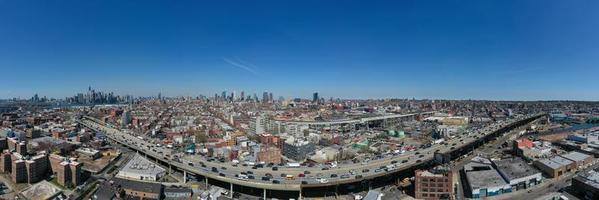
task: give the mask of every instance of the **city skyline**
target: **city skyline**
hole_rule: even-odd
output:
[[[315,91],[323,98],[362,99],[399,98],[434,99],[527,100],[599,100],[599,94],[592,92],[599,89],[595,76],[599,73],[597,49],[599,45],[599,13],[594,12],[599,5],[595,2],[528,1],[472,2],[465,4],[446,2],[429,3],[416,1],[405,1],[386,4],[350,2],[339,3],[305,2],[298,4],[279,2],[239,3],[192,3],[182,6],[175,3],[157,1],[140,4],[129,2],[85,2],[71,1],[30,3],[14,1],[1,1],[0,6],[0,66],[6,74],[0,81],[0,99],[18,97],[26,100],[34,95],[62,98],[84,91],[90,85],[101,91],[110,91],[120,95],[153,96],[159,93],[165,96],[211,96],[224,90],[260,94],[266,89],[275,96],[311,98]]]

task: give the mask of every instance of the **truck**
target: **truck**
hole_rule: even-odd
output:
[[[289,163],[288,162],[287,167],[292,168],[299,168],[300,167],[300,163]]]
[[[286,175],[286,177],[284,177],[288,180],[294,180],[294,175]]]

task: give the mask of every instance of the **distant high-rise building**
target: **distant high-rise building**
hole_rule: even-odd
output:
[[[319,92],[315,92],[314,94],[313,92],[313,102],[317,102],[319,100],[318,93]]]
[[[240,98],[240,100],[243,100],[241,101],[245,100],[245,95],[244,91],[241,91]]]
[[[269,93],[269,100],[267,101],[272,102],[273,102],[274,98],[273,100],[273,93],[271,93],[273,92]]]
[[[266,91],[263,92],[262,102],[264,103],[268,102],[268,92]]]

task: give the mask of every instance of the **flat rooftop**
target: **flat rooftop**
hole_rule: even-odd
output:
[[[570,160],[577,162],[580,162],[592,156],[589,155],[574,151],[568,153],[560,156]]]
[[[128,173],[145,174],[149,174],[153,175],[163,173],[167,170],[161,167],[150,161],[138,154],[136,154],[119,172],[119,173],[124,172]]]
[[[588,185],[597,189],[599,189],[599,172],[592,170],[586,173],[581,173],[575,176],[574,179],[576,179]]]
[[[531,176],[535,174],[539,174],[542,173],[538,170],[529,165],[522,159],[518,157],[518,158],[505,159],[497,161],[494,161],[497,167],[497,171],[498,169],[505,177],[507,179],[510,181],[516,179],[524,177]]]
[[[540,160],[539,161],[539,162],[550,168],[555,169],[561,168],[562,167],[573,163],[573,162],[569,160],[559,156],[556,156],[551,158]]]
[[[491,168],[490,170],[472,171],[466,172],[467,179],[471,188],[474,190],[477,189],[485,188],[500,187],[504,186],[508,184],[495,169]]]

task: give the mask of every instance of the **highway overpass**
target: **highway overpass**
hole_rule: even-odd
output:
[[[166,156],[144,148],[144,145],[134,145],[131,141],[140,140],[135,137],[116,129],[111,125],[91,117],[85,117],[79,122],[88,128],[106,133],[107,137],[115,142],[126,146],[159,162],[166,164],[173,170],[182,171],[185,175],[192,174],[199,176],[207,182],[220,183],[227,183],[232,190],[252,191],[261,190],[263,195],[270,193],[269,197],[292,198],[307,194],[311,191],[325,190],[336,190],[341,185],[369,185],[373,183],[381,183],[385,180],[395,179],[411,175],[414,169],[425,168],[454,159],[469,152],[484,143],[517,127],[528,123],[545,115],[540,114],[512,120],[511,122],[499,125],[495,128],[490,128],[486,131],[468,136],[458,140],[448,140],[446,145],[434,145],[433,147],[412,152],[407,152],[400,155],[377,160],[373,160],[365,164],[361,163],[341,166],[327,170],[312,167],[292,168],[281,167],[276,172],[269,168],[262,168],[254,169],[242,166],[234,167],[229,163],[209,162],[199,156],[189,157],[191,161],[204,163],[207,167],[191,166],[184,162],[174,162]],[[320,182],[310,178],[291,180],[280,179],[280,183],[276,184],[270,181],[262,181],[259,175],[284,173],[294,175],[305,172],[309,171],[313,174],[322,174],[322,177],[328,177],[328,182]],[[252,171],[257,175],[255,180],[239,180],[233,175],[245,171]],[[353,175],[348,178],[329,178],[333,174],[340,175],[350,170],[357,171],[361,176]],[[396,162],[397,168],[390,170],[382,170],[378,172],[372,171],[391,164]],[[228,168],[219,174],[211,171],[212,166],[220,170],[224,167]],[[272,194],[275,190],[286,194],[281,196]],[[360,173],[369,168],[370,172]]]

